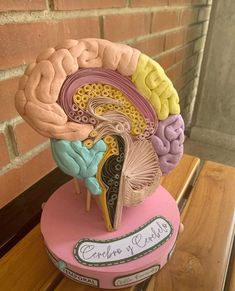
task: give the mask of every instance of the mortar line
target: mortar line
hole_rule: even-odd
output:
[[[49,141],[47,141],[35,147],[29,151],[22,155],[20,155],[11,160],[11,163],[1,168],[0,173],[0,175],[2,175],[11,170],[17,168],[21,167],[22,165],[26,163],[30,160],[49,147]]]
[[[7,142],[8,148],[8,150],[10,158],[11,163],[18,155],[19,157],[19,152],[18,150],[17,143],[13,128],[12,126],[7,126],[6,135]]]
[[[104,22],[103,24],[104,21],[103,16],[99,16],[99,22],[100,34],[100,38],[103,39],[104,39]]]
[[[151,12],[150,17],[150,25],[149,32],[151,35],[152,31],[152,27],[153,17],[153,12]]]
[[[148,7],[145,8],[141,7],[132,7],[116,8],[98,9],[90,10],[56,11],[49,10],[30,12],[0,12],[0,25],[6,24],[25,23],[31,23],[38,22],[46,20],[57,20],[70,19],[78,17],[82,18],[106,15],[124,15],[140,13],[147,13],[165,11],[179,11],[183,9],[188,8],[188,6],[182,5],[183,6],[168,7],[170,6]]]
[[[47,7],[49,11],[53,11],[54,9],[54,4],[53,0],[47,0],[46,3],[47,3]]]
[[[19,65],[19,66],[11,68],[7,68],[3,70],[0,70],[0,81],[10,79],[15,77],[19,77],[24,74],[25,68],[26,70],[27,65]]]

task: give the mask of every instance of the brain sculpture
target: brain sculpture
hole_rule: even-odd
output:
[[[108,230],[116,229],[119,225],[123,206],[132,206],[142,202],[145,198],[153,193],[158,186],[162,174],[166,174],[175,167],[183,153],[184,125],[180,112],[178,95],[171,82],[167,77],[160,65],[139,51],[123,44],[115,44],[105,40],[97,39],[82,39],[80,40],[68,40],[57,47],[48,49],[38,56],[35,63],[29,65],[20,81],[19,89],[16,95],[16,108],[25,120],[39,133],[51,139],[51,146],[54,159],[61,170],[74,177],[84,180],[87,187],[93,195],[98,196],[105,221]]]

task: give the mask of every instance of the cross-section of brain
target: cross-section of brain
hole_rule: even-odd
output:
[[[87,187],[92,194],[98,196],[106,226],[108,230],[116,229],[120,223],[123,206],[132,206],[141,202],[155,191],[159,184],[162,173],[166,174],[174,168],[183,154],[184,126],[183,120],[180,114],[179,99],[176,91],[159,64],[137,50],[122,44],[115,44],[105,40],[97,39],[83,39],[79,40],[68,40],[56,48],[51,48],[39,55],[35,63],[29,65],[24,75],[20,80],[19,89],[16,95],[16,108],[24,119],[36,130],[43,135],[51,138],[51,147],[54,159],[62,171],[74,177],[84,180]]]

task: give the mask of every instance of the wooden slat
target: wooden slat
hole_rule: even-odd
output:
[[[233,247],[230,259],[230,262],[227,276],[226,278],[225,291],[234,291],[235,289],[235,241],[233,241]]]
[[[192,179],[196,173],[199,166],[200,160],[199,158],[188,155],[184,155],[179,164],[170,174],[164,177],[162,177],[161,184],[164,188],[168,190],[168,192],[172,194],[172,195],[178,203],[179,203],[185,192],[187,188],[192,181]]]
[[[235,168],[230,167],[210,162],[206,162],[201,172],[187,204],[182,214],[182,219],[185,226],[185,230],[178,240],[176,248],[171,260],[154,278],[154,285],[151,281],[151,289],[146,289],[149,291],[167,290],[168,291],[178,290],[217,291],[223,289],[231,249],[231,245],[233,237],[235,219],[234,215],[235,197],[234,193],[235,185]]]
[[[4,256],[0,260],[0,290],[9,291],[15,290],[19,291],[38,290],[51,290],[58,281],[62,278],[62,274],[55,268],[53,264],[48,257],[44,245],[39,225],[38,225],[29,233],[16,245]]]
[[[228,290],[229,291],[234,291],[235,289],[235,262],[233,263],[232,272],[232,276],[229,283]]]
[[[55,291],[96,291],[105,290],[109,291],[106,289],[99,289],[97,288],[84,285],[82,285],[69,279],[65,278],[61,281],[61,282],[55,289]],[[135,287],[128,287],[130,288],[114,289],[117,291],[135,291]]]
[[[199,165],[200,160],[194,156],[184,155],[176,169],[170,174],[162,179],[161,183],[172,195],[175,199],[179,202],[186,190],[188,185],[189,185],[192,178],[196,172]],[[64,291],[68,290],[73,291],[93,291],[98,290],[97,288],[81,285],[65,277],[60,283],[55,290],[58,291]],[[119,290],[126,291],[133,291],[134,287],[122,289]]]

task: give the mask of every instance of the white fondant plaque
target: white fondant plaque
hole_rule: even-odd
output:
[[[160,269],[160,265],[156,265],[144,270],[137,273],[134,273],[130,275],[116,278],[115,280],[114,278],[114,286],[117,287],[123,286],[127,285],[132,284],[145,279],[149,277],[155,273]]]
[[[155,217],[134,231],[123,236],[108,240],[99,240],[85,239],[79,240],[74,249],[74,255],[77,260],[82,264],[92,266],[106,266],[110,265],[121,264],[129,261],[134,260],[147,254],[159,247],[167,241],[171,236],[173,232],[173,229],[170,223],[163,217],[159,216]]]

